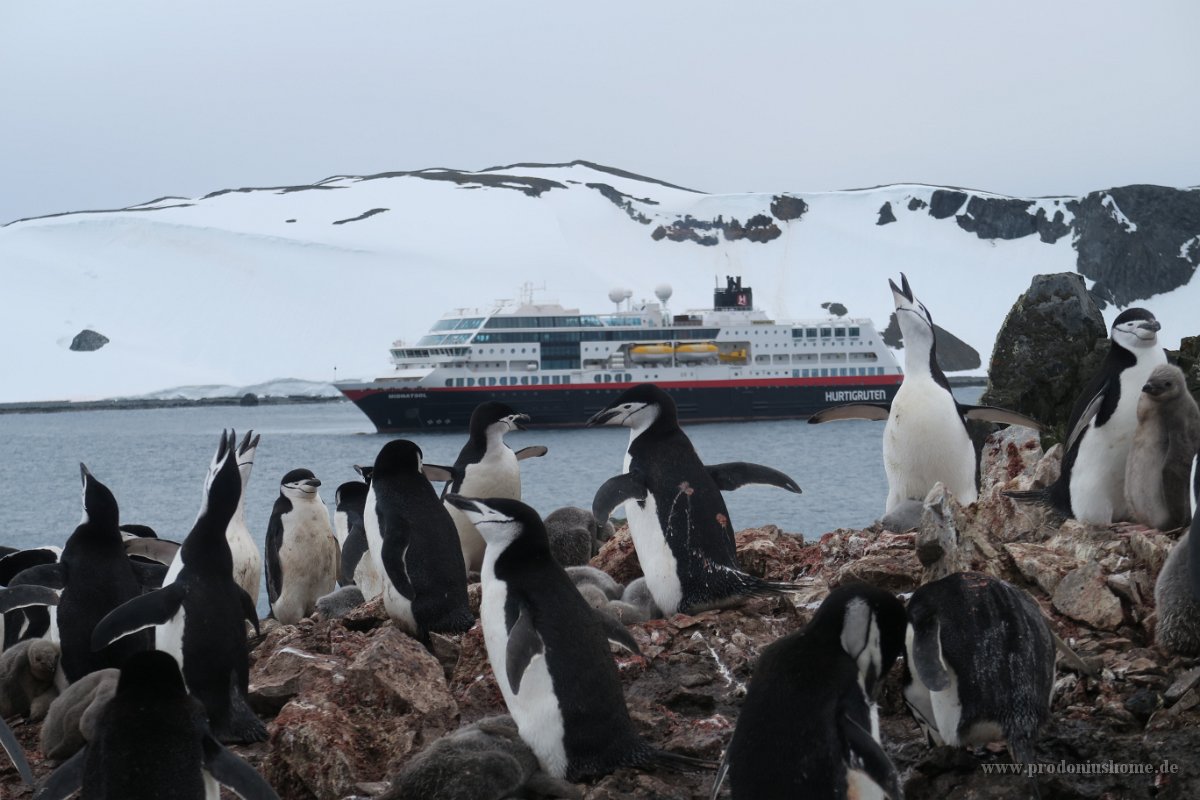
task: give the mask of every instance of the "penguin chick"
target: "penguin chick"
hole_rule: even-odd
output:
[[[589,566],[571,566],[565,568],[573,583],[578,587],[586,584],[594,586],[602,592],[607,599],[621,599],[624,588],[614,579],[602,570]]]
[[[20,641],[11,648],[0,655],[0,717],[10,717],[20,715],[32,721],[39,721],[44,717],[57,692],[53,682],[59,664],[60,650],[58,645],[43,639]]]
[[[578,799],[582,795],[573,785],[543,773],[532,750],[521,739],[516,725],[508,715],[485,718],[439,739],[411,759],[393,781],[393,788],[379,800],[406,800],[410,798],[437,798],[441,800],[501,800],[512,797],[525,797],[535,792],[538,797]]]
[[[309,469],[295,469],[284,475],[280,483],[280,494],[274,505],[266,538],[266,577],[272,613],[282,624],[295,624],[315,611],[317,598],[332,592],[336,582],[339,552],[327,510],[319,495],[320,482]]]
[[[733,800],[793,797],[834,798],[879,797],[901,800],[898,774],[880,744],[876,693],[889,668],[902,651],[905,624],[904,605],[890,592],[861,584],[840,587],[832,591],[803,630],[784,637],[764,649],[755,667],[737,723],[711,795],[715,799],[726,775],[731,782]]]
[[[120,671],[114,667],[90,673],[66,688],[51,704],[40,732],[40,750],[47,758],[59,761],[66,760],[85,746],[94,732],[96,723],[116,691]]]
[[[1189,480],[1193,458],[1200,448],[1200,409],[1187,389],[1185,375],[1177,366],[1165,364],[1154,369],[1143,387],[1137,406],[1137,425],[1132,438],[1125,473],[1125,495],[1133,520],[1160,530],[1170,530],[1187,525],[1192,518]]]
[[[1049,717],[1055,666],[1055,642],[1041,609],[1025,592],[1004,581],[978,572],[956,573],[918,588],[909,599],[907,610],[905,701],[928,737],[935,744],[979,746],[1004,737],[1015,764],[1032,763],[1038,730]]]
[[[639,577],[626,586],[621,598],[622,601],[639,609],[645,614],[647,619],[663,618],[664,614],[655,602],[644,577]]]
[[[318,599],[316,604],[317,612],[322,620],[341,619],[365,602],[362,591],[356,586],[351,585],[342,587],[335,591]]]
[[[575,507],[566,507],[555,510],[544,519],[550,540],[552,552],[557,560],[564,566],[586,565],[592,556],[599,552],[600,542],[595,518],[590,511]]]

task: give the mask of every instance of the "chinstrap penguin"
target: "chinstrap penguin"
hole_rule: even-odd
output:
[[[116,691],[97,723],[94,737],[85,748],[58,767],[47,780],[38,800],[62,800],[82,789],[82,800],[156,800],[169,797],[181,800],[202,800],[218,797],[218,784],[226,785],[244,800],[278,800],[278,796],[256,770],[220,744],[209,732],[202,705],[189,695],[174,658],[158,650],[136,654],[122,667]]]
[[[1192,518],[1190,478],[1193,460],[1200,449],[1200,410],[1188,390],[1184,373],[1175,365],[1161,365],[1152,372],[1143,387],[1137,407],[1137,425],[1131,443],[1125,474],[1125,492],[1131,516],[1134,521],[1162,530],[1172,530],[1188,525]]]
[[[721,492],[752,484],[772,485],[800,494],[800,487],[782,472],[763,466],[741,462],[705,466],[678,424],[675,403],[664,391],[652,384],[642,384],[629,389],[588,421],[588,426],[607,425],[631,428],[623,474],[611,478],[598,489],[593,501],[593,516],[603,526],[614,509],[624,504],[630,531],[647,583],[658,607],[668,616],[679,611],[689,613],[725,605],[747,594],[793,588],[788,584],[770,583],[742,571],[737,560],[733,527]]]
[[[1130,308],[1118,315],[1111,326],[1110,348],[1101,368],[1074,404],[1067,426],[1068,434],[1059,478],[1046,489],[1004,493],[1013,499],[1046,503],[1061,513],[1087,524],[1106,526],[1129,518],[1125,494],[1125,476],[1129,450],[1137,424],[1137,408],[1142,388],[1155,368],[1166,363],[1166,357],[1156,338],[1161,326],[1152,313],[1142,308]]]
[[[265,545],[266,577],[269,600],[273,616],[282,624],[293,624],[315,612],[317,599],[333,591],[338,573],[339,550],[326,507],[319,496],[320,482],[309,469],[295,469],[284,475],[280,484],[280,496],[276,499],[269,522]]]
[[[949,382],[937,361],[935,331],[930,313],[914,294],[903,272],[900,286],[889,280],[896,311],[896,319],[903,335],[905,358],[904,379],[890,404],[854,403],[825,409],[810,417],[809,424],[846,419],[886,420],[883,438],[883,459],[889,487],[884,515],[893,515],[900,507],[924,500],[935,483],[942,482],[963,506],[977,501],[977,455],[966,426],[967,420],[983,420],[997,423],[1022,425],[1040,430],[1041,424],[1023,415],[995,407],[963,405],[954,397]]]
[[[931,744],[979,746],[1004,738],[1014,764],[1034,763],[1038,729],[1048,720],[1055,669],[1056,641],[1040,608],[1026,593],[1004,581],[979,572],[955,573],[914,590],[907,606],[905,701]]]
[[[509,431],[522,430],[530,416],[518,413],[504,403],[489,401],[474,408],[469,425],[469,438],[451,468],[451,477],[445,492],[473,497],[505,497],[519,500],[521,496],[520,460],[546,455],[547,448],[543,446],[530,446],[514,452],[503,439]],[[483,559],[484,541],[470,523],[453,506],[447,505],[456,525],[466,570],[473,573],[479,570]]]
[[[251,596],[234,581],[232,557],[226,531],[238,505],[242,486],[235,454],[236,434],[223,434],[206,476],[200,512],[180,551],[178,572],[160,589],[141,596],[114,610],[97,625],[91,641],[96,649],[133,632],[156,626],[156,649],[167,652],[179,662],[188,691],[202,702],[215,736],[224,742],[252,742],[266,739],[266,728],[246,703],[249,673],[246,620],[258,631],[258,617]]]
[[[463,568],[454,522],[427,475],[440,476],[444,468],[424,464],[421,449],[409,440],[397,439],[382,446],[374,463],[362,517],[370,552],[383,583],[384,604],[392,620],[408,632],[424,641],[430,632],[450,633],[467,631],[475,622],[469,609],[466,574]]]
[[[0,611],[29,606],[58,606],[52,619],[62,651],[60,665],[67,681],[72,682],[95,670],[121,665],[132,653],[152,648],[153,636],[146,630],[94,653],[91,645],[92,632],[101,619],[116,607],[142,594],[144,588],[158,588],[166,572],[163,566],[136,562],[126,556],[119,526],[119,510],[114,494],[81,463],[80,468],[83,491],[83,518],[69,538],[57,563],[32,567],[18,576],[37,575],[27,583],[11,586],[0,592]]]
[[[367,482],[359,481],[351,481],[340,484],[335,493],[335,533],[341,551],[338,584],[344,587],[355,584],[355,573],[363,556],[368,550],[363,517],[368,488]]]
[[[587,606],[562,567],[553,560],[543,522],[530,506],[507,498],[472,499],[449,494],[446,499],[469,516],[487,542],[482,569],[481,623],[488,656],[498,685],[523,740],[531,747],[545,773],[574,782],[625,766],[645,766],[656,763],[678,767],[710,766],[705,762],[654,749],[637,734],[630,719],[617,670],[607,643],[614,634],[603,627],[604,615]]]
[[[1171,550],[1155,584],[1155,598],[1158,621],[1155,630],[1155,642],[1170,652],[1188,656],[1200,655],[1200,455],[1192,461],[1192,491],[1193,517],[1189,528]]]
[[[901,799],[898,774],[880,744],[876,695],[884,677],[903,649],[906,620],[903,603],[889,592],[862,584],[839,587],[828,596],[805,629],[784,637],[764,649],[755,667],[737,723],[711,794],[715,800],[726,775],[731,783],[733,800],[794,797]]]
[[[249,482],[260,437],[249,431],[237,446],[236,461],[240,477],[241,489],[237,507],[226,531],[226,537],[230,547],[234,580],[249,596],[255,607],[258,602],[262,572],[262,558],[246,523],[244,511],[247,486]]]

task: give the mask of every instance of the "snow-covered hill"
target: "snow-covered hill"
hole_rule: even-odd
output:
[[[988,357],[996,332],[1011,304],[1038,272],[1080,271],[1114,316],[1120,306],[1143,304],[1160,316],[1166,346],[1199,331],[1200,290],[1190,282],[1200,258],[1200,190],[1136,186],[1073,197],[1021,200],[976,191],[909,185],[826,193],[710,195],[589,163],[516,165],[471,173],[446,169],[327,179],[314,185],[228,190],[197,199],[164,198],[127,209],[80,212],[14,222],[0,229],[0,269],[5,277],[0,328],[7,377],[0,384],[0,402],[138,395],[186,385],[247,386],[282,376],[320,382],[384,374],[391,341],[417,339],[447,309],[489,305],[529,282],[546,288],[536,296],[593,312],[609,310],[608,290],[621,285],[650,300],[657,283],[674,285],[673,310],[709,305],[714,280],[737,274],[756,290],[756,304],[780,318],[823,317],[822,302],[836,301],[884,326],[893,307],[886,279],[904,271],[938,323]],[[86,327],[111,340],[95,352],[70,351],[71,339]]]

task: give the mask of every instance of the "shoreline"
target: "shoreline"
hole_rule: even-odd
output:
[[[187,399],[189,398],[118,398],[89,401],[34,401],[14,403],[0,403],[0,414],[27,414],[104,410],[137,410],[207,406],[246,406],[339,403],[349,403],[344,397],[292,395],[286,396],[250,396]]]

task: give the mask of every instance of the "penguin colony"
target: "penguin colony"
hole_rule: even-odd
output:
[[[387,442],[356,480],[338,486],[334,525],[318,491],[322,481],[302,466],[282,475],[261,556],[245,522],[244,493],[260,438],[223,433],[205,476],[200,513],[181,544],[160,539],[144,526],[121,525],[115,494],[81,464],[83,519],[61,549],[0,550],[4,651],[0,656],[0,713],[44,721],[41,749],[63,763],[37,788],[39,798],[215,797],[219,783],[245,798],[275,798],[274,789],[223,744],[263,740],[267,729],[247,704],[248,626],[256,631],[260,568],[274,619],[292,625],[320,608],[341,610],[379,596],[393,623],[428,646],[431,634],[458,635],[477,624],[466,597],[469,573],[481,575],[480,624],[491,667],[512,719],[487,720],[448,736],[414,760],[397,781],[429,797],[485,796],[454,782],[481,750],[504,768],[504,792],[571,790],[568,784],[622,768],[716,769],[711,797],[902,798],[902,781],[882,745],[876,701],[884,678],[902,655],[904,700],[931,745],[978,746],[1003,739],[1015,763],[1034,762],[1039,731],[1048,720],[1058,641],[1032,597],[1011,584],[980,573],[956,573],[921,587],[906,601],[868,584],[847,584],[830,593],[805,627],[764,649],[754,669],[740,714],[720,765],[653,748],[630,718],[610,644],[639,652],[623,623],[735,605],[749,595],[789,591],[793,584],[765,581],[741,569],[722,492],[757,483],[800,494],[800,486],[778,470],[744,461],[705,465],[678,423],[672,398],[646,383],[626,390],[587,422],[630,429],[621,472],[597,488],[591,514],[573,509],[556,512],[553,537],[536,511],[521,502],[520,460],[547,455],[545,446],[512,450],[504,440],[530,417],[501,403],[483,402],[472,415],[469,438],[451,467],[426,463],[421,448],[406,439]],[[1159,645],[1176,652],[1200,655],[1200,468],[1200,411],[1157,344],[1158,321],[1145,309],[1128,309],[1114,320],[1105,366],[1073,408],[1061,477],[1047,489],[1015,494],[1092,524],[1132,519],[1161,528],[1189,527],[1168,559],[1156,590]],[[977,500],[977,460],[965,423],[974,419],[1039,428],[1036,421],[1007,410],[959,404],[937,362],[932,317],[904,277],[889,283],[906,349],[905,379],[891,404],[827,408],[809,422],[859,418],[882,420],[888,515],[920,503],[939,481],[965,505]],[[585,562],[616,508],[623,508],[644,575],[625,588]],[[29,784],[33,775],[12,729],[0,718],[0,745]]]

